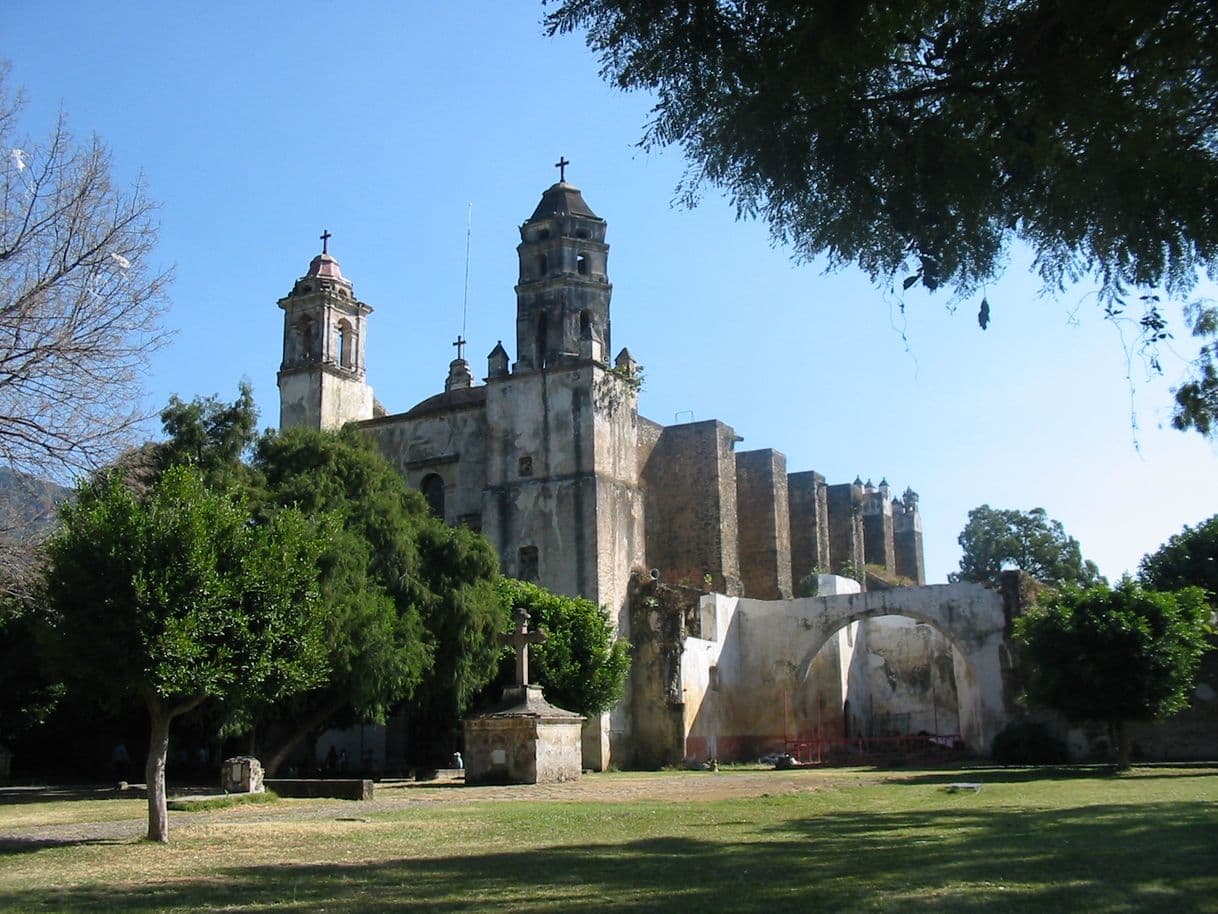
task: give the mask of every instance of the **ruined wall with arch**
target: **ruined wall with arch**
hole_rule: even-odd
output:
[[[679,712],[684,745],[671,748],[670,755],[744,759],[781,749],[786,740],[841,735],[842,704],[859,667],[868,662],[867,628],[892,615],[932,628],[950,647],[955,708],[951,720],[971,752],[988,754],[993,738],[1015,713],[1012,649],[1009,640],[1011,618],[1020,611],[1018,582],[1000,592],[977,584],[935,585],[778,601],[766,601],[713,594],[703,597],[699,610],[699,636],[686,637],[681,644]],[[925,718],[916,718],[918,731],[926,729]]]

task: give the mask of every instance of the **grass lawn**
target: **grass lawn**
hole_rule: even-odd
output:
[[[0,911],[237,911],[296,912],[416,911],[623,912],[948,911],[1218,912],[1218,769],[1154,767],[1114,776],[1099,770],[833,771],[776,772],[767,795],[721,797],[740,772],[597,775],[585,778],[597,799],[479,799],[479,789],[381,791],[372,804],[301,800],[171,816],[171,845],[160,846],[129,838],[38,840],[39,825],[85,822],[142,816],[139,800],[34,802],[0,808]],[[709,798],[677,801],[665,797],[681,784],[688,796],[692,778]],[[982,781],[983,791],[946,793],[944,783]]]

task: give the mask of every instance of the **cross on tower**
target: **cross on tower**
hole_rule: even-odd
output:
[[[513,632],[502,637],[504,642],[512,645],[516,653],[516,687],[523,687],[528,685],[528,647],[530,643],[537,644],[544,643],[547,639],[546,633],[542,631],[528,632],[529,613],[523,606],[516,609],[516,626]]]
[[[457,339],[452,345],[457,348],[457,360],[463,360],[463,350],[467,342],[460,333]]]
[[[333,236],[327,230],[323,230],[323,232],[320,238],[323,242],[323,254],[328,254],[328,240]]]
[[[570,164],[569,160],[566,160],[565,157],[560,156],[560,160],[553,166],[560,170],[560,182],[565,182],[565,167]]]

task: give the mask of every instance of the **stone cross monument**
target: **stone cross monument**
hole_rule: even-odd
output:
[[[516,655],[516,675],[515,684],[516,688],[521,689],[529,685],[528,672],[528,644],[543,644],[547,639],[546,633],[540,630],[532,632],[528,631],[530,616],[527,610],[523,606],[516,609],[516,627],[511,633],[503,636],[504,642],[512,645]]]
[[[529,684],[528,661],[529,645],[544,643],[548,638],[544,631],[529,631],[529,612],[521,606],[515,610],[515,625],[511,632],[501,636],[502,642],[513,647],[516,657],[515,683],[505,688],[500,704],[464,719],[465,784],[494,783],[540,783],[569,780],[580,776],[582,769],[581,736],[582,715],[553,706],[545,701],[541,687]]]

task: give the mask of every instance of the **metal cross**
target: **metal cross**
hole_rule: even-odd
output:
[[[547,639],[546,632],[540,631],[528,632],[529,618],[529,612],[523,607],[519,607],[516,611],[516,629],[511,633],[503,637],[504,641],[512,645],[516,653],[516,686],[521,687],[528,685],[528,645],[532,643],[537,644],[544,643]]]
[[[323,230],[323,232],[320,238],[323,242],[323,254],[328,254],[328,240],[333,236],[327,230]]]
[[[560,182],[565,182],[565,167],[570,164],[569,160],[566,160],[565,157],[560,156],[560,160],[553,166],[560,169]]]
[[[457,339],[452,345],[457,348],[457,360],[463,360],[463,350],[467,342],[460,333]]]

